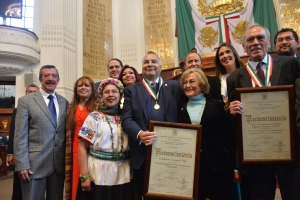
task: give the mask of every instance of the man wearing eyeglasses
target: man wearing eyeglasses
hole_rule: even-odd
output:
[[[299,48],[299,37],[297,33],[291,28],[282,28],[281,30],[276,33],[274,40],[274,45],[276,53],[280,56],[292,56],[296,57],[300,62],[300,56],[298,55],[299,56],[296,55],[297,51],[297,48]]]
[[[243,45],[244,51],[248,54],[249,58],[247,65],[236,70],[227,77],[227,86],[228,96],[230,104],[229,109],[234,116],[246,114],[243,109],[243,103],[236,99],[235,88],[263,87],[285,85],[295,85],[296,99],[300,99],[300,86],[294,81],[300,77],[300,67],[298,62],[293,57],[283,56],[272,56],[267,53],[270,46],[270,34],[268,29],[258,24],[256,24],[249,27],[246,31],[243,37]],[[296,147],[296,163],[289,164],[281,163],[266,164],[256,163],[240,166],[244,175],[241,183],[242,189],[243,200],[270,200],[275,198],[276,184],[276,175],[277,177],[282,199],[295,200],[300,200],[300,183],[299,179],[300,169],[300,133],[296,130],[293,140],[297,142]],[[261,137],[267,137],[268,135],[265,128],[257,126],[257,130]],[[297,121],[300,119],[300,102],[296,100],[296,106]],[[255,141],[253,144],[258,146],[263,144]],[[286,41],[286,36],[281,40]],[[296,125],[299,129],[300,125]],[[265,150],[271,153],[272,151]]]

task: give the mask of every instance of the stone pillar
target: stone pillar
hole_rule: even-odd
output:
[[[56,66],[59,72],[60,78],[60,82],[55,91],[70,100],[73,93],[73,85],[76,79],[82,75],[78,69],[78,56],[77,43],[78,45],[77,25],[81,25],[77,17],[83,12],[78,12],[77,5],[81,3],[81,1],[73,0],[45,0],[41,1],[35,0],[34,11],[35,9],[34,18],[34,25],[33,29],[39,38],[39,44],[41,52],[40,61],[40,66],[35,72],[38,76],[39,68],[42,66],[47,64]]]

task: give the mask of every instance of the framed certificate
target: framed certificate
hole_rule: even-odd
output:
[[[200,162],[201,137],[202,129],[202,125],[196,125],[164,122],[150,121],[150,127],[149,131],[153,131],[157,133],[157,138],[152,145],[148,147],[147,152],[145,172],[144,195],[146,197],[150,197],[164,199],[173,199],[196,200],[198,193],[198,186]]]
[[[237,115],[237,127],[238,149],[238,157],[239,163],[251,164],[252,163],[290,163],[295,162],[296,157],[295,150],[295,123],[294,108],[295,104],[294,95],[294,86],[290,85],[285,86],[277,86],[257,88],[236,88],[236,97],[243,105],[243,115]]]

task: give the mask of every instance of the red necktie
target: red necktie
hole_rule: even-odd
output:
[[[265,84],[265,77],[263,69],[262,71],[262,66],[264,63],[263,62],[259,62],[257,65],[256,70],[257,75],[260,79],[261,80],[263,87]]]

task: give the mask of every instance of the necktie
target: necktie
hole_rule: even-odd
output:
[[[51,95],[50,94],[47,98],[50,100],[48,106],[48,108],[50,112],[55,125],[56,127],[57,123],[57,119],[56,110],[53,98],[55,98]]]
[[[259,62],[257,65],[256,69],[257,75],[260,79],[264,87],[265,81],[265,77],[264,72],[261,67],[263,66],[261,65],[265,64],[263,62]]]
[[[155,92],[156,94],[157,92],[157,87],[156,89],[157,83],[156,82],[152,82],[151,85],[153,89]]]
[[[152,88],[154,88],[155,90],[156,86],[156,82],[152,82],[151,84]]]

